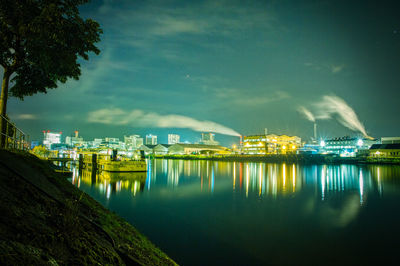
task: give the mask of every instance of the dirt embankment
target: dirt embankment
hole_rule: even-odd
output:
[[[0,265],[36,265],[40,264],[63,265],[83,264],[118,265],[175,265],[174,261],[161,251],[129,224],[121,218],[107,210],[89,196],[73,186],[63,177],[57,174],[44,162],[31,155],[23,153],[16,153],[0,150]]]

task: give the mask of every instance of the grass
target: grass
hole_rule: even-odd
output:
[[[29,154],[0,151],[0,214],[0,265],[63,264],[74,264],[129,265],[133,264],[144,265],[175,265],[175,262],[153,244],[132,226],[120,217],[106,209],[88,195],[75,187],[63,177],[57,174],[49,167],[47,163]]]

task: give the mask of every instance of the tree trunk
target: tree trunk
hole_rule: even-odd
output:
[[[0,128],[1,132],[0,141],[0,148],[5,148],[6,131],[6,122],[4,119],[6,115],[7,105],[8,94],[9,80],[10,75],[8,69],[4,67],[4,71],[2,83],[0,101]]]

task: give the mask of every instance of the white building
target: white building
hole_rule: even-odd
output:
[[[334,138],[326,140],[322,140],[320,144],[322,152],[337,154],[344,157],[355,157],[357,153],[364,150],[365,151],[369,149],[373,144],[377,144],[380,142],[376,139],[371,139],[351,137],[346,136],[344,137]]]
[[[168,134],[168,144],[172,145],[173,144],[179,143],[180,141],[180,136],[176,134]]]
[[[157,145],[157,136],[155,135],[150,134],[146,135],[146,143],[144,144],[149,145]]]
[[[78,146],[83,145],[84,142],[82,137],[75,137],[67,136],[65,140],[65,143],[70,146]]]
[[[43,131],[44,136],[43,137],[43,145],[46,146],[47,149],[51,149],[51,145],[54,144],[60,144],[61,142],[61,140],[62,132],[58,133],[56,133],[48,131]]]
[[[105,147],[113,149],[125,149],[125,143],[119,140],[119,138],[111,138],[107,137],[101,142],[100,147]]]
[[[65,140],[65,143],[70,146],[81,146],[85,143],[84,142],[82,137],[79,137],[79,133],[78,131],[74,131],[75,135],[73,136],[67,136]]]
[[[381,143],[384,144],[400,144],[400,137],[381,137]]]
[[[130,136],[124,136],[125,147],[126,146],[129,150],[129,148],[134,149],[138,149],[142,144],[143,146],[143,138],[142,138],[138,135],[132,135]]]

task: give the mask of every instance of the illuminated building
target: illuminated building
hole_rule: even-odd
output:
[[[124,136],[124,140],[125,144],[128,149],[136,149],[143,145],[143,138],[142,138],[138,135],[133,135],[129,136]]]
[[[180,136],[176,134],[168,134],[168,144],[172,145],[173,144],[179,143],[180,141]]]
[[[99,146],[100,147],[102,147],[114,149],[125,149],[125,143],[120,141],[119,138],[114,138],[106,137],[101,143]]]
[[[337,154],[343,157],[355,157],[357,152],[363,151],[367,151],[373,144],[377,144],[379,142],[376,139],[372,140],[364,138],[357,138],[351,137],[345,136],[347,137],[342,137],[325,140],[321,141],[321,144],[320,144],[322,152],[334,154]]]
[[[400,137],[382,137],[381,140],[381,144],[400,144]]]
[[[84,142],[82,137],[79,137],[79,132],[77,131],[75,131],[75,135],[73,136],[67,136],[65,140],[65,143],[69,146],[73,147],[74,146],[81,146],[85,143]]]
[[[43,145],[46,146],[47,149],[51,149],[53,144],[61,144],[61,140],[62,132],[56,133],[48,131],[43,131],[44,136],[43,137]]]
[[[212,154],[216,153],[219,154],[223,154],[228,153],[228,149],[224,147],[217,145],[194,144],[193,144],[174,144],[169,147],[169,153],[172,154],[188,155],[191,154]]]
[[[146,140],[145,144],[148,145],[157,145],[157,136],[155,135],[150,134],[146,135]]]
[[[96,138],[92,141],[92,145],[90,145],[94,148],[96,148],[100,147],[101,144],[103,140],[100,138]]]
[[[215,134],[210,132],[206,133],[201,133],[202,137],[200,142],[199,143],[199,144],[210,145],[219,145],[219,142],[215,140]]]
[[[267,135],[262,135],[244,136],[243,140],[242,153],[247,154],[280,154],[295,153],[301,145],[301,138],[296,136],[278,135],[272,134]]]
[[[400,143],[396,143],[394,144],[375,144],[370,147],[369,152],[369,157],[371,157],[374,159],[400,159]]]

